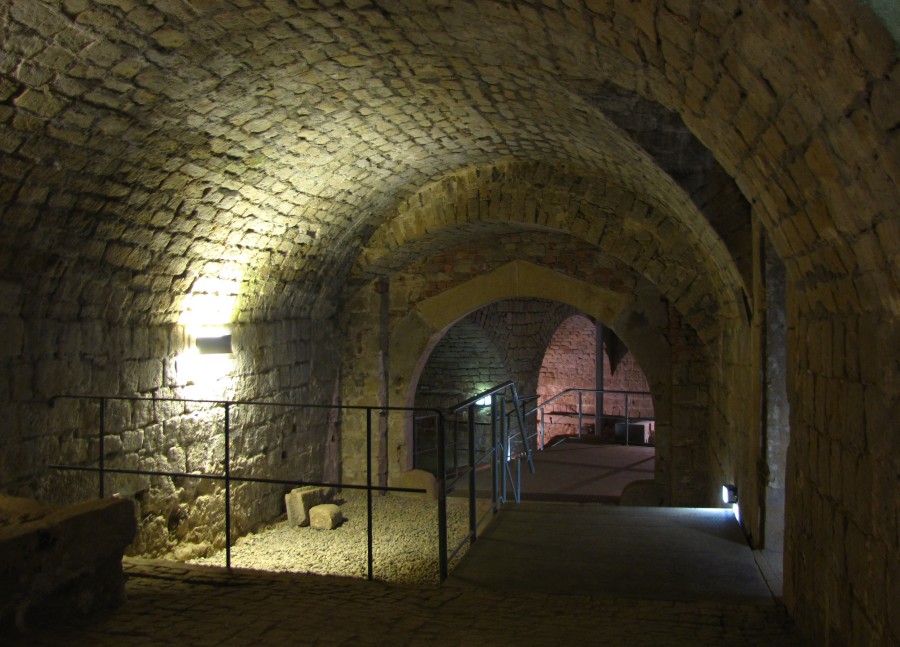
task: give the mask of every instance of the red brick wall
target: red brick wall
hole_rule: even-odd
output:
[[[596,389],[596,324],[586,316],[575,315],[563,322],[556,331],[545,353],[540,372],[537,393],[542,403],[567,389]],[[604,350],[603,357],[604,390],[649,391],[648,381],[633,355],[629,351],[616,367],[615,373],[611,372],[608,354]],[[544,439],[546,443],[555,436],[577,434],[577,420],[572,416],[567,419],[549,414],[565,412],[575,414],[578,409],[578,396],[574,394],[557,399],[545,409]],[[629,417],[653,418],[653,402],[649,396],[630,396],[628,404]],[[603,412],[607,416],[625,416],[625,395],[605,394]],[[594,416],[596,408],[594,393],[585,393],[581,395],[582,413]],[[583,424],[594,424],[592,416],[590,420],[582,420]],[[583,431],[597,431],[586,426]]]

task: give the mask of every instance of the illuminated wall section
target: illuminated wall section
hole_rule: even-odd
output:
[[[234,280],[206,277],[195,281],[192,291],[186,298],[180,324],[184,327],[187,338],[187,346],[182,354],[176,358],[176,373],[182,397],[201,400],[228,399],[234,395],[233,373],[235,366],[232,339],[232,323],[237,303],[238,282]]]

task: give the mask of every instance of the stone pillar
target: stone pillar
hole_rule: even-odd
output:
[[[784,531],[785,473],[790,431],[786,368],[787,360],[786,289],[785,267],[770,245],[766,243],[764,261],[766,305],[764,331],[765,338],[764,347],[765,354],[763,394],[765,404],[763,414],[763,448],[766,467],[765,474],[761,539],[766,553],[772,555],[780,572],[783,553]]]

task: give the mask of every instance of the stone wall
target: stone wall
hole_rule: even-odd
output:
[[[415,406],[422,407],[446,408],[459,403],[490,387],[504,383],[510,379],[511,371],[501,357],[502,349],[494,345],[482,328],[466,319],[453,326],[445,335],[431,353],[420,378],[415,399]]]
[[[788,377],[791,396],[791,442],[788,452],[785,564],[785,594],[791,601],[793,612],[801,616],[820,615],[828,619],[826,630],[836,645],[839,636],[854,635],[861,644],[890,644],[879,637],[888,632],[900,635],[890,603],[900,592],[900,576],[895,555],[898,527],[897,475],[900,471],[900,449],[895,423],[898,413],[896,356],[900,345],[900,326],[879,316],[837,317],[825,314],[799,319],[793,307],[788,342],[792,370]],[[894,358],[894,368],[883,360],[886,356]]]
[[[572,308],[561,303],[532,299],[517,299],[497,302],[477,311],[472,316],[491,337],[502,351],[511,370],[510,377],[515,383],[521,398],[533,397],[537,392],[538,376],[542,358],[542,350],[546,348],[559,322],[572,312]]]
[[[720,491],[715,488],[723,481],[722,465],[716,462],[713,444],[723,442],[714,440],[728,422],[716,416],[712,394],[719,379],[723,379],[716,366],[710,361],[710,351],[698,342],[696,333],[673,308],[667,310],[669,325],[669,338],[672,349],[672,371],[670,396],[672,434],[666,434],[663,424],[657,424],[656,435],[668,444],[666,465],[657,466],[657,470],[668,470],[669,476],[665,484],[670,490],[669,501],[674,505],[690,505],[695,501],[703,501],[705,506],[717,506],[721,500]],[[661,446],[657,440],[657,464],[660,460]]]
[[[192,355],[191,344],[182,327],[110,328],[100,322],[60,323],[55,330],[45,323],[38,334],[23,335],[22,350],[13,367],[13,383],[29,390],[22,403],[7,408],[2,475],[5,490],[50,501],[68,503],[98,495],[99,481],[95,474],[47,469],[52,464],[96,467],[99,463],[100,401],[53,397],[66,395],[127,397],[135,400],[108,400],[104,406],[104,463],[106,468],[185,473],[223,474],[224,464],[224,408],[220,405],[169,399],[254,399],[283,402],[323,401],[316,391],[321,388],[311,376],[312,365],[322,360],[312,357],[308,321],[267,326],[235,326],[233,356]],[[105,479],[105,493],[134,497],[140,527],[131,552],[161,556],[179,548],[178,556],[224,545],[224,498],[221,481],[112,474]],[[326,434],[324,412],[244,405],[230,409],[231,468],[234,475],[316,479],[322,478]],[[283,513],[282,487],[235,484],[232,501],[234,537]]]

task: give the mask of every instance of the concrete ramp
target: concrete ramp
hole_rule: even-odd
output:
[[[748,544],[730,510],[683,508],[637,508],[584,504],[523,501],[520,505],[507,504],[450,575],[446,585],[468,585],[503,591],[529,592],[562,595],[591,595],[660,600],[691,601],[773,602],[773,598],[755,562]]]
[[[522,496],[525,500],[616,503],[625,487],[633,481],[654,478],[655,451],[654,447],[600,444],[586,440],[566,439],[534,454],[536,470],[532,475],[525,465],[522,466]]]

